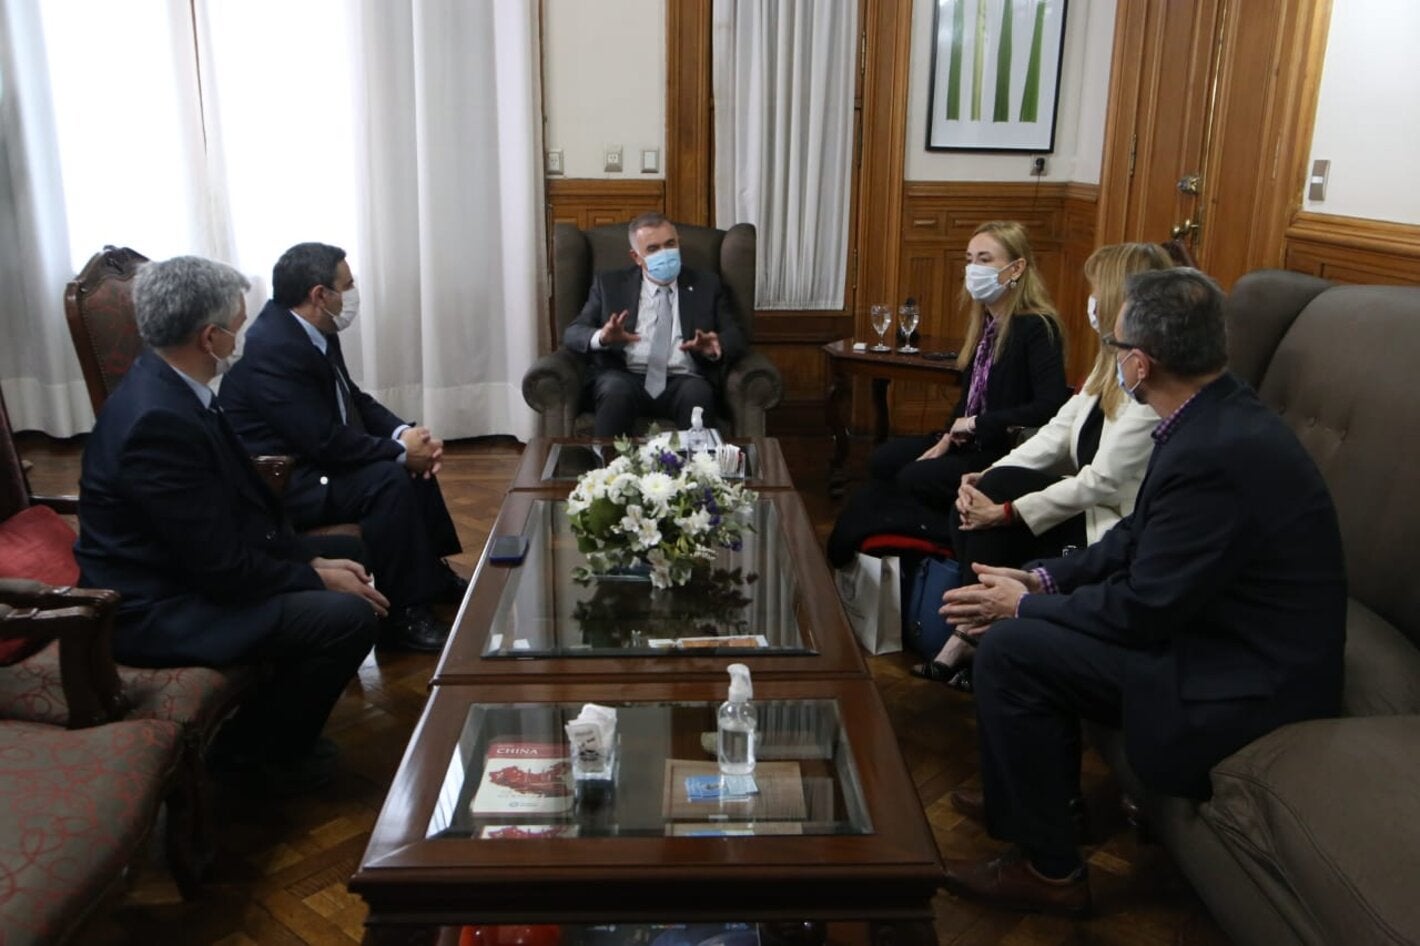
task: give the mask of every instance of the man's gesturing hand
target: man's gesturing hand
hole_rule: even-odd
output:
[[[629,315],[629,310],[624,310],[610,316],[599,332],[599,339],[601,347],[622,346],[639,340],[640,336],[625,329],[624,324]]]
[[[372,579],[361,564],[347,559],[328,559],[317,557],[310,562],[327,589],[355,595],[364,599],[372,606],[378,616],[384,617],[388,614],[389,602],[382,594],[373,587]]]
[[[695,353],[712,360],[718,360],[722,354],[717,332],[707,332],[697,329],[692,340],[682,342],[679,346],[680,350]]]

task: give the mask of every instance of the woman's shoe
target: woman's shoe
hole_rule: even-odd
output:
[[[973,693],[972,670],[970,663],[960,665],[949,679],[944,681],[947,685],[964,693]]]
[[[962,668],[933,660],[928,662],[914,665],[910,668],[910,673],[916,677],[934,682],[949,683],[961,672]]]

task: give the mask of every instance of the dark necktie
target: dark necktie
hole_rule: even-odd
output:
[[[334,372],[341,408],[342,420],[353,429],[364,432],[366,428],[361,415],[356,407],[347,375],[343,358],[338,340],[333,336],[328,336],[326,354]]]

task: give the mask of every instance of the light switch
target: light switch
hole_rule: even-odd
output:
[[[622,150],[621,146],[610,146],[605,149],[605,157],[604,172],[621,172],[623,168],[622,159]]]
[[[641,169],[642,173],[657,173],[659,170],[659,149],[643,149],[641,152]]]
[[[1309,178],[1308,199],[1314,202],[1321,202],[1325,200],[1325,195],[1329,174],[1330,160],[1317,159],[1313,162],[1311,174]]]
[[[563,152],[561,149],[551,149],[546,152],[546,173],[551,174],[560,174],[564,173]]]

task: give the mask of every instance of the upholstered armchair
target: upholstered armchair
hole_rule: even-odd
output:
[[[560,347],[562,334],[586,303],[594,274],[630,265],[626,224],[603,226],[584,231],[569,223],[556,224],[553,237],[554,351],[540,359],[524,376],[522,388],[525,401],[543,416],[543,433],[549,436],[573,436],[590,434],[592,427],[591,403],[586,390],[588,371],[581,357]],[[728,230],[677,224],[685,266],[715,273],[721,279],[746,340],[752,343],[756,257],[756,235],[753,225],[739,223]],[[762,354],[752,349],[726,372],[721,416],[728,419],[727,432],[736,437],[762,436],[765,432],[765,412],[779,402],[784,387],[778,369]]]
[[[144,730],[139,743],[152,747],[171,726],[182,766],[181,778],[169,779],[160,797],[168,804],[168,857],[182,893],[195,895],[213,841],[200,758],[216,731],[260,674],[257,668],[242,666],[220,669],[201,667],[137,668],[114,664],[110,641],[119,595],[111,590],[76,588],[81,574],[72,552],[76,534],[59,512],[72,513],[78,505],[73,497],[37,497],[32,493],[14,441],[4,402],[0,395],[0,608],[0,726],[15,724],[59,730],[95,726],[125,717],[124,726],[142,721],[161,724]],[[0,877],[8,870],[7,825],[0,811]],[[0,943],[10,941],[0,920]],[[0,778],[0,798],[6,794]]]

